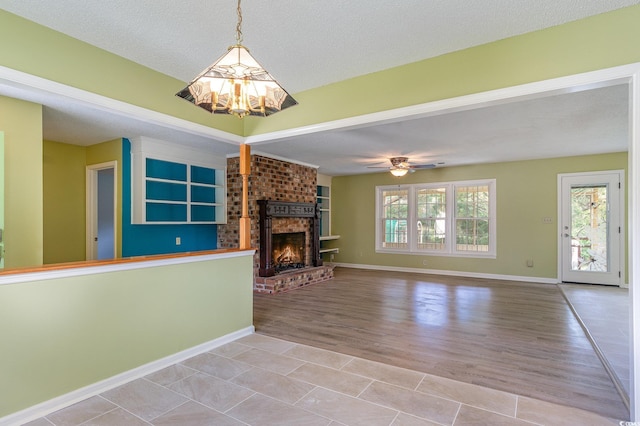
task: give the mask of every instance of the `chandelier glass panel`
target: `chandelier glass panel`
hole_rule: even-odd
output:
[[[246,47],[242,45],[242,33],[241,29],[242,19],[240,0],[238,1],[237,11],[238,19],[236,30],[236,44],[230,47],[226,53],[201,73],[176,95],[212,113],[221,114],[231,114],[241,118],[248,115],[261,116],[267,116],[297,104],[296,100],[255,60]]]

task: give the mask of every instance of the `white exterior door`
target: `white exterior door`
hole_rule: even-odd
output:
[[[622,281],[623,264],[622,259],[623,243],[622,217],[623,209],[620,203],[624,201],[622,190],[622,179],[624,174],[619,171],[559,175],[561,212],[560,259],[561,282],[569,282],[614,285],[620,285]]]

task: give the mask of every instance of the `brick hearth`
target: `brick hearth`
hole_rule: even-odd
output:
[[[333,272],[334,266],[330,265],[325,265],[318,267],[311,267],[300,270],[283,272],[272,277],[254,277],[254,292],[273,294],[287,291],[303,287],[312,284],[328,280],[333,278]]]
[[[317,172],[315,168],[257,155],[251,155],[251,175],[249,179],[249,215],[251,219],[251,245],[257,249],[260,245],[259,214],[258,200],[266,200],[311,203],[316,203],[317,179]],[[264,293],[275,293],[334,278],[332,266],[312,268],[310,264],[312,245],[308,234],[305,246],[305,257],[308,267],[300,270],[282,273],[273,277],[261,278],[258,274],[260,260],[258,252],[254,257],[254,291]],[[228,224],[218,226],[218,248],[232,248],[239,246],[239,220],[241,216],[242,200],[242,179],[239,168],[239,157],[227,159],[227,194]],[[272,220],[273,233],[296,232],[308,232],[310,225],[310,218],[280,218]]]

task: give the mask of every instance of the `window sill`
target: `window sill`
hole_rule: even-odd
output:
[[[409,255],[428,256],[447,257],[470,258],[497,259],[497,254],[489,252],[481,253],[454,253],[446,252],[424,251],[414,251],[395,249],[376,249],[375,253],[386,254],[398,254]]]

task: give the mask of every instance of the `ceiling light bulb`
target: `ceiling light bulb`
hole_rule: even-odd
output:
[[[397,177],[401,177],[407,174],[408,170],[407,168],[395,167],[390,169],[391,174]]]

